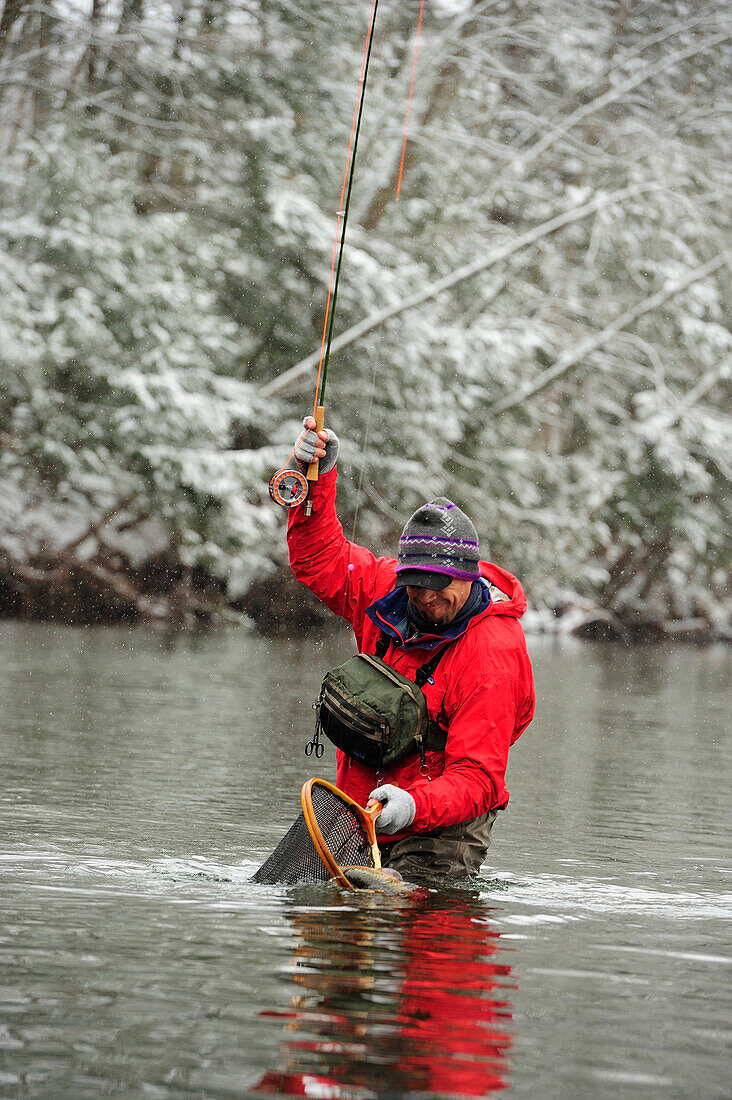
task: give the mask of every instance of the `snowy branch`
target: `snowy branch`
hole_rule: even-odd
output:
[[[582,364],[586,357],[603,346],[607,341],[643,316],[653,312],[695,283],[706,278],[727,263],[729,253],[724,253],[689,273],[681,280],[672,284],[629,309],[622,312],[598,333],[582,342],[579,348],[565,354],[550,368],[543,372],[538,379],[524,384],[513,394],[489,407],[486,414],[492,418],[523,405],[556,381],[565,376],[573,369]]]
[[[446,291],[505,260],[526,248],[570,225],[578,222],[604,209],[646,192],[660,188],[659,184],[649,183],[636,185],[608,194],[602,194],[579,207],[575,207],[545,222],[484,257],[456,270],[417,293],[364,319],[333,340],[330,352],[335,353],[344,349],[392,319],[437,297]],[[320,354],[319,349],[270,382],[264,385],[260,392],[263,398],[280,394],[308,376],[318,363]]]

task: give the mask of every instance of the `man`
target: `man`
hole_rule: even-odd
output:
[[[380,771],[337,749],[337,785],[363,806],[372,797],[384,804],[377,826],[383,862],[411,880],[432,876],[477,874],[487,850],[496,813],[508,803],[505,774],[509,747],[530,723],[534,712],[533,676],[519,619],[527,605],[519,580],[496,566],[480,560],[477,534],[471,521],[456,505],[442,497],[428,503],[411,516],[400,538],[398,559],[379,557],[346,539],[335,511],[338,441],[334,431],[314,432],[315,420],[310,416],[303,421],[307,432],[294,453],[302,466],[319,459],[319,480],[311,484],[310,509],[303,504],[290,510],[288,533],[290,562],[296,577],[333,611],[352,624],[360,653],[378,653],[387,664],[413,681],[421,669],[440,653],[439,662],[423,688],[430,718],[445,731],[444,748],[432,748],[422,761],[416,749]]]

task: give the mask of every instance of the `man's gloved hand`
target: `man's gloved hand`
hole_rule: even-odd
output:
[[[376,821],[377,833],[392,834],[399,832],[409,826],[414,819],[416,811],[416,805],[412,796],[407,792],[392,784],[386,784],[377,788],[370,793],[369,798],[377,800],[383,804],[383,809]]]
[[[325,430],[320,434],[315,431],[315,419],[311,415],[303,419],[303,427],[309,429],[298,445],[295,451],[295,457],[305,472],[309,464],[315,459],[319,459],[319,476],[328,472],[336,465],[339,448],[339,440],[333,429]]]

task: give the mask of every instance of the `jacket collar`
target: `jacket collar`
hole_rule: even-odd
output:
[[[490,587],[486,580],[480,579],[482,601],[470,617],[461,621],[458,614],[458,623],[452,623],[441,633],[421,633],[407,638],[408,626],[408,596],[405,588],[396,588],[377,600],[366,609],[366,614],[380,629],[404,648],[434,649],[444,642],[452,641],[461,636],[478,616],[482,616],[491,605]]]

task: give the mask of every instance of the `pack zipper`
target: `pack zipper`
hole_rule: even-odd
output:
[[[388,723],[376,719],[369,721],[362,710],[350,704],[341,696],[326,688],[323,693],[323,699],[326,699],[331,709],[342,719],[347,721],[361,733],[373,739],[377,739],[380,732],[385,744],[388,739],[383,736],[390,732]]]

